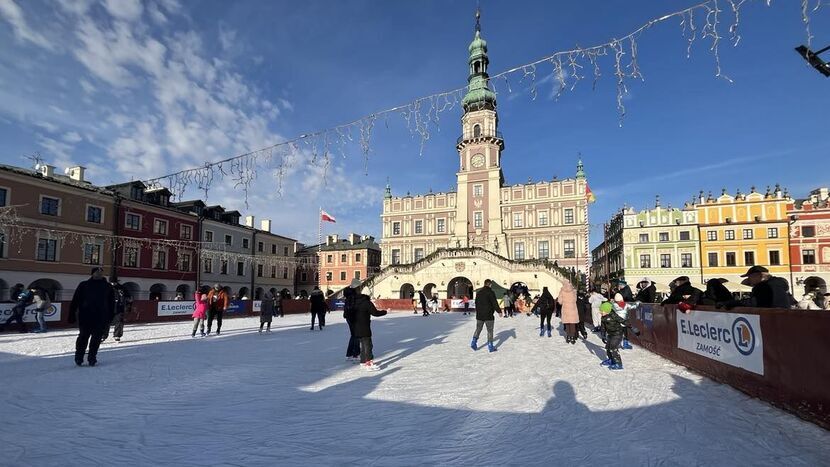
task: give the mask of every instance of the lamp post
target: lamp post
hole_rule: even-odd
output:
[[[830,50],[830,46],[826,47],[815,52],[811,51],[806,45],[802,45],[794,49],[810,64],[810,65],[826,77],[830,77],[830,64],[819,58],[819,55],[829,50]]]

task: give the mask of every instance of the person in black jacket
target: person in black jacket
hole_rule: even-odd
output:
[[[752,287],[750,298],[740,301],[732,301],[723,305],[725,308],[730,309],[735,306],[742,306],[762,308],[780,308],[789,309],[796,303],[789,291],[789,285],[786,279],[770,275],[768,269],[762,266],[752,266],[745,274],[740,277],[746,277],[746,283]]]
[[[657,294],[656,287],[655,283],[645,276],[637,285],[638,289],[638,292],[634,300],[644,303],[655,303]]]
[[[552,295],[549,291],[547,287],[543,287],[543,291],[540,297],[537,301],[534,307],[534,314],[538,314],[541,318],[540,323],[540,337],[544,336],[546,329],[547,331],[548,337],[551,337],[551,319],[554,313],[556,307],[556,303]],[[545,321],[547,321],[547,329],[545,326]]]
[[[707,281],[704,293],[700,300],[699,304],[710,306],[719,306],[726,303],[732,302],[734,299],[732,293],[723,284],[729,281],[724,278],[715,278]]]
[[[387,310],[377,310],[375,306],[371,301],[369,296],[365,294],[355,294],[353,307],[355,336],[360,340],[360,361],[362,366],[368,370],[378,370],[379,368],[374,362],[371,323],[371,316],[379,317],[386,315]]]
[[[425,295],[423,291],[418,291],[420,304],[422,308],[423,312],[422,316],[427,316],[430,314],[427,308],[427,300]]]
[[[475,297],[476,315],[476,329],[471,344],[472,350],[477,350],[477,341],[481,333],[483,326],[487,326],[488,340],[488,349],[491,353],[497,350],[493,343],[494,335],[493,337],[494,319],[495,313],[501,311],[494,293],[491,288],[492,281],[488,279],[484,281],[484,286],[479,290]]]
[[[616,287],[617,293],[620,293],[624,300],[624,301],[629,302],[634,301],[634,296],[632,291],[630,287],[624,279],[620,279],[616,281]]]
[[[88,362],[90,366],[95,366],[97,362],[97,354],[105,327],[109,326],[114,314],[115,302],[115,295],[112,287],[103,276],[103,267],[94,267],[91,272],[92,276],[89,280],[80,283],[76,289],[70,305],[68,320],[72,323],[78,322],[79,334],[76,343],[75,361],[76,365],[81,366],[88,346]]]
[[[324,293],[316,285],[309,296],[311,311],[311,330],[314,330],[315,317],[318,319],[318,327],[321,331],[325,325],[325,315],[327,308]]]
[[[343,316],[346,321],[349,328],[350,334],[349,342],[347,346],[346,360],[354,363],[358,363],[360,356],[360,339],[356,336],[355,321],[355,304],[356,298],[359,294],[357,289],[362,285],[360,279],[353,279],[349,287],[344,290],[344,307]]]
[[[14,296],[16,302],[12,310],[11,315],[0,328],[0,332],[14,320],[18,323],[20,333],[27,333],[28,331],[27,327],[24,321],[25,310],[34,300],[34,293],[32,290],[23,288],[18,293],[18,295]]]
[[[660,305],[677,304],[683,302],[693,306],[698,304],[703,293],[700,289],[693,287],[688,276],[680,276],[673,281],[674,288],[668,298],[666,298]]]

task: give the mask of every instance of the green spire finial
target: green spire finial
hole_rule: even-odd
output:
[[[494,92],[490,89],[488,84],[489,78],[487,71],[489,60],[487,53],[487,43],[481,36],[481,29],[480,22],[481,12],[479,7],[476,11],[476,23],[474,39],[470,44],[468,48],[469,56],[468,65],[469,63],[468,91],[461,101],[465,111],[488,109],[495,109],[496,105],[496,97]]]
[[[576,178],[579,179],[584,179],[585,175],[583,163],[581,157],[581,153],[578,153],[579,157],[577,165]]]
[[[476,19],[476,26],[475,28],[476,32],[480,32],[480,23],[481,11],[480,4],[478,4],[477,7],[475,15]]]
[[[387,177],[387,183],[385,189],[385,193],[384,197],[385,199],[389,199],[392,197],[391,194],[391,188],[389,182],[389,177]]]

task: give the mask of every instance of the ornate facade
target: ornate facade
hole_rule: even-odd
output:
[[[499,121],[495,94],[489,88],[487,45],[477,24],[475,36],[469,47],[469,64],[468,91],[463,100],[462,132],[456,147],[459,159],[456,191],[393,198],[388,185],[383,205],[382,222],[382,266],[400,265],[418,262],[440,249],[480,248],[513,261],[537,259],[556,260],[559,266],[584,270],[588,253],[585,239],[587,234],[586,178],[580,161],[574,178],[507,185],[502,169],[505,141],[498,128]]]

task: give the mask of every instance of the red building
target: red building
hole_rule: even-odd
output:
[[[792,224],[790,230],[790,250],[792,278],[796,295],[819,289],[823,293],[827,293],[827,284],[830,280],[830,202],[828,198],[828,187],[812,190],[808,198],[795,201],[792,205],[788,206],[788,213]]]
[[[115,267],[113,273],[130,292],[134,298],[167,300],[175,298],[178,292],[189,300],[196,287],[198,263],[199,219],[195,214],[181,211],[170,203],[171,193],[165,188],[150,188],[138,181],[106,187],[116,193],[115,209],[117,221],[116,232],[122,240],[115,250]]]

